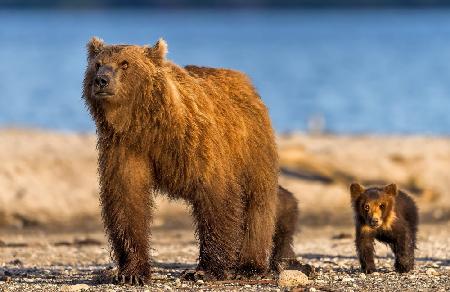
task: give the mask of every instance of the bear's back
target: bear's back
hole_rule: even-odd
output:
[[[249,99],[255,98],[260,99],[250,80],[246,74],[235,70],[222,68],[215,68],[190,65],[184,66],[184,68],[190,76],[198,80],[204,84],[216,89],[220,89],[221,93],[227,93],[227,97],[238,99]]]

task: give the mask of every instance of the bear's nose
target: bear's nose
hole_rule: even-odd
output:
[[[101,76],[96,76],[95,81],[95,85],[100,88],[106,88],[104,87],[108,86],[109,82],[110,81],[108,76],[104,75],[99,75]]]
[[[373,225],[377,225],[379,223],[379,219],[377,218],[372,218],[371,223]]]

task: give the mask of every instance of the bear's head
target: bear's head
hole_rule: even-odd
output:
[[[146,109],[142,104],[146,97],[156,95],[152,91],[161,89],[161,85],[157,82],[164,78],[164,74],[162,68],[165,62],[165,58],[167,51],[167,44],[162,38],[153,46],[121,45],[107,45],[101,39],[94,37],[87,44],[87,67],[85,74],[83,88],[83,94],[94,118],[98,123],[102,118],[118,130],[126,128],[130,123],[134,112],[132,107],[139,107],[141,111]]]
[[[376,187],[366,189],[361,185],[357,183],[353,183],[350,187],[351,199],[355,215],[366,227],[376,229],[381,227],[389,229],[395,214],[394,210],[395,198],[398,193],[397,187],[394,183],[380,188]]]

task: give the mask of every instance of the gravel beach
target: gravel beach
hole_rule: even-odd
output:
[[[180,275],[184,270],[195,268],[198,249],[193,231],[188,229],[175,230],[158,229],[153,232],[152,254],[155,266],[152,283],[144,287],[118,286],[110,284],[115,272],[105,238],[101,231],[91,232],[51,233],[40,231],[4,232],[0,234],[0,291],[166,291],[178,289],[185,290],[226,291],[282,291],[286,289],[278,286],[276,277],[256,280],[242,280],[222,282],[190,282],[181,280]],[[353,229],[349,227],[304,227],[295,237],[295,250],[299,261],[313,265],[316,269],[316,276],[307,283],[293,288],[299,291],[448,291],[450,287],[450,231],[447,224],[440,225],[425,225],[420,228],[415,271],[405,274],[393,273],[393,256],[387,247],[381,244],[376,245],[378,272],[370,275],[360,274],[353,244]]]

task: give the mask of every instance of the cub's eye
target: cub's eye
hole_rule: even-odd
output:
[[[127,69],[129,65],[127,61],[124,61],[120,63],[120,66],[122,70],[127,70]]]
[[[368,211],[369,211],[369,206],[367,203],[364,207],[365,210]]]
[[[379,206],[381,210],[384,210],[385,206],[384,204],[380,204],[380,206]]]
[[[101,65],[100,62],[96,62],[95,67],[96,71],[97,70],[99,69]]]

